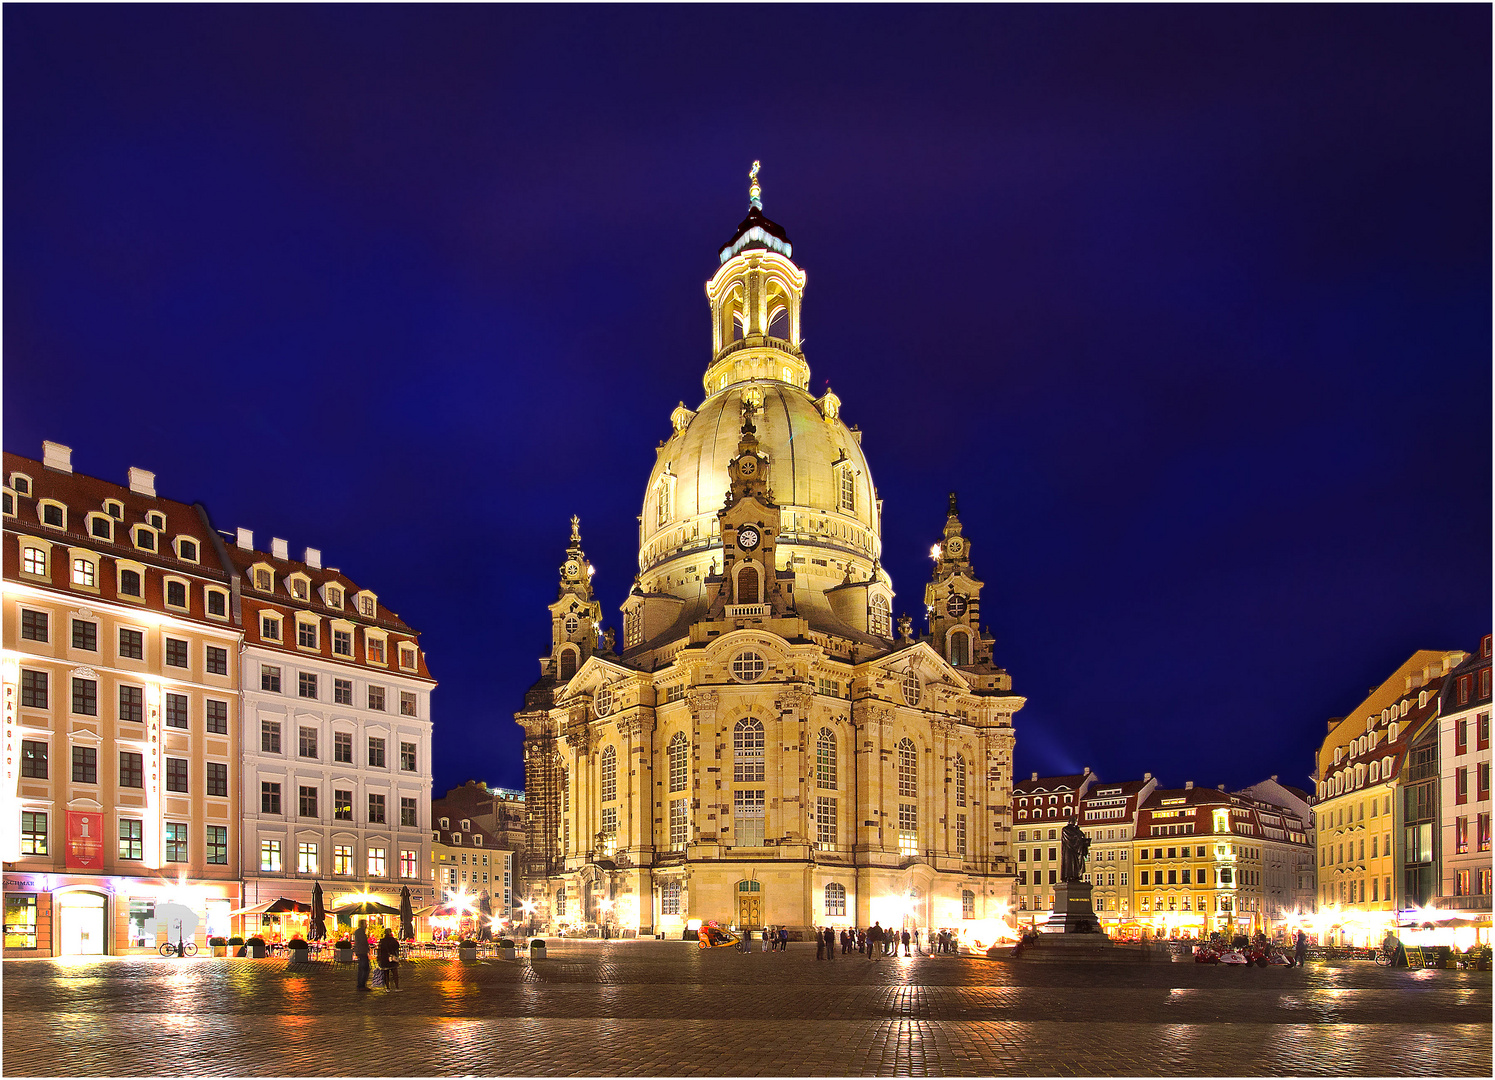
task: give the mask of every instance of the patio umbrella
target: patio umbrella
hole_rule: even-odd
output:
[[[326,912],[324,904],[323,891],[319,881],[314,886],[312,897],[312,913],[309,938],[315,942],[327,939],[326,922]]]
[[[399,914],[400,918],[400,936],[402,940],[413,941],[415,937],[414,924],[414,917],[412,909],[410,890],[408,886],[403,886],[401,892],[401,898]]]
[[[345,905],[333,910],[333,914],[341,916],[378,914],[383,915],[400,915],[399,909],[375,901],[369,900]]]
[[[478,935],[478,941],[490,941],[492,937],[492,931],[491,922],[492,914],[490,901],[488,893],[485,889],[480,895],[479,899],[480,925]]]
[[[313,908],[301,902],[282,897],[229,912],[230,916],[249,915],[280,914],[290,912],[310,912]]]

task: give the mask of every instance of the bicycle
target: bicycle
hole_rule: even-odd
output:
[[[1395,947],[1389,948],[1383,946],[1373,954],[1373,960],[1378,966],[1385,967],[1393,966],[1396,960],[1397,950]]]
[[[159,946],[158,952],[164,957],[170,957],[178,955],[178,945],[168,941]],[[185,957],[195,956],[198,950],[195,942],[186,941],[181,944],[181,955]]]

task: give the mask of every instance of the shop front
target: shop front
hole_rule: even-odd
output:
[[[155,952],[163,942],[182,933],[204,949],[208,937],[230,933],[228,913],[238,904],[238,883],[135,877],[110,877],[52,874],[4,875],[4,953],[6,957],[121,955]],[[167,903],[179,914],[174,923],[166,924]]]

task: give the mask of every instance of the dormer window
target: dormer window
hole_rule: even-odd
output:
[[[385,640],[380,637],[368,636],[366,640],[366,658],[369,662],[381,664],[385,664]]]
[[[482,838],[481,834],[475,834],[473,837],[473,843],[478,846],[482,846]]]
[[[66,527],[66,509],[62,504],[52,500],[42,500],[39,505],[39,518],[44,526],[61,529]]]
[[[199,549],[197,541],[183,537],[179,537],[176,542],[177,555],[181,560],[195,563],[199,561]]]
[[[88,532],[93,537],[113,542],[113,521],[107,516],[97,512],[88,514]]]
[[[377,614],[377,599],[375,595],[371,593],[366,592],[359,594],[358,605],[358,609],[361,615],[367,618],[375,618]]]
[[[343,605],[343,589],[339,586],[330,584],[325,587],[324,593],[325,601],[327,606],[337,609],[341,609]]]
[[[30,478],[23,474],[17,473],[13,473],[11,479],[11,488],[18,496],[29,497],[32,493],[32,487]]]
[[[156,534],[150,527],[138,526],[134,531],[134,544],[139,550],[156,551]]]
[[[288,587],[293,598],[304,601],[308,599],[310,590],[309,580],[305,575],[293,574],[288,579]]]
[[[450,820],[447,816],[440,819],[440,825],[442,830],[448,830],[450,827]]]
[[[8,516],[14,516],[15,512],[15,495],[9,490],[3,491],[3,513]]]
[[[840,470],[839,481],[839,496],[838,505],[843,512],[854,513],[856,508],[855,475],[851,467],[845,467]]]
[[[104,510],[110,517],[116,520],[122,521],[124,516],[124,508],[122,503],[116,500],[106,500],[104,503]]]
[[[151,512],[146,515],[147,523],[153,528],[159,531],[165,531],[165,520],[164,516],[158,512]]]
[[[261,615],[260,624],[260,635],[263,640],[278,641],[282,640],[282,618],[278,615],[264,611]]]
[[[405,669],[412,670],[416,669],[417,665],[417,651],[414,647],[401,646],[399,650],[399,655],[400,667]]]
[[[254,588],[260,591],[268,592],[273,591],[274,583],[274,573],[269,567],[257,566],[251,570]]]
[[[466,832],[471,830],[471,823],[469,819],[463,819],[460,824],[463,831]]]
[[[316,649],[320,646],[317,622],[297,620],[297,647],[308,649]]]

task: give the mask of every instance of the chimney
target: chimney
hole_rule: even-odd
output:
[[[1151,781],[1152,779],[1152,774],[1149,772],[1144,772],[1144,782]]]
[[[321,552],[319,549],[308,547],[305,554],[305,561],[311,568],[322,569],[321,556]]]
[[[1185,790],[1192,790],[1194,786],[1194,781],[1190,780],[1185,783]]]
[[[1031,773],[1031,781],[1035,781],[1039,778],[1037,771]]]
[[[1088,765],[1084,765],[1086,766],[1082,766],[1082,775],[1089,775],[1090,771]]]
[[[43,463],[45,467],[61,472],[72,473],[71,456],[72,448],[49,441],[43,441]]]
[[[253,536],[252,530],[240,527],[236,533],[236,545],[239,549],[244,550],[252,551],[254,547]]]
[[[273,557],[278,560],[285,561],[289,561],[288,550],[288,541],[278,538],[272,538],[271,545],[271,552]]]
[[[1217,790],[1224,792],[1225,790],[1225,783],[1221,783],[1217,785]]]
[[[153,498],[156,497],[155,484],[155,473],[134,467],[130,467],[128,474],[130,490],[135,493],[142,494]]]

